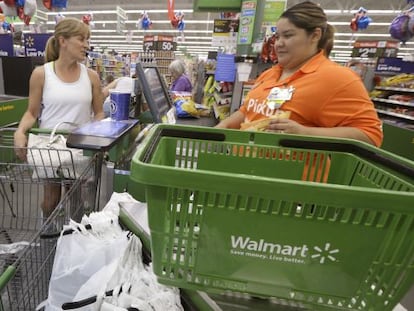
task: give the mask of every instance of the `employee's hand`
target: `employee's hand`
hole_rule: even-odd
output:
[[[27,138],[26,134],[19,131],[16,131],[14,134],[14,142],[15,152],[19,159],[25,162],[27,159],[27,148],[26,150],[27,144]]]
[[[305,134],[306,130],[306,127],[290,119],[284,118],[278,118],[276,119],[272,119],[269,124],[267,128],[267,131],[272,132],[282,133],[295,134]]]

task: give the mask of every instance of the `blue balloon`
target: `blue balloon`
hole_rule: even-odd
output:
[[[357,23],[358,25],[358,29],[364,30],[365,28],[366,30],[372,20],[370,17],[366,16],[363,16],[359,18]]]
[[[184,21],[181,20],[181,22],[180,20],[177,27],[179,31],[183,31],[185,27],[185,25]]]
[[[142,21],[142,27],[144,30],[148,30],[151,24],[150,19],[148,18],[143,18]]]

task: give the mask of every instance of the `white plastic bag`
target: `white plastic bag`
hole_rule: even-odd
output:
[[[61,310],[62,303],[72,301],[81,286],[89,280],[91,276],[104,267],[109,266],[116,263],[125,251],[128,244],[128,232],[122,231],[119,227],[119,223],[107,223],[106,229],[95,232],[93,228],[100,225],[91,223],[92,229],[88,231],[84,225],[75,223],[73,220],[69,226],[65,226],[61,236],[58,241],[52,273],[49,285],[49,293],[45,311],[50,311]],[[73,230],[72,234],[63,235],[66,230]],[[103,218],[108,216],[102,213]]]
[[[82,149],[68,148],[66,145],[66,138],[62,135],[55,133],[61,125],[66,123],[73,124],[69,122],[61,122],[54,127],[50,135],[38,135],[29,133],[28,139],[27,160],[33,169],[33,178],[76,178],[80,176],[90,160],[90,157],[84,156]]]

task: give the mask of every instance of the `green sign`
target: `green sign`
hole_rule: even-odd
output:
[[[255,18],[257,9],[257,0],[250,1],[243,1],[241,9],[239,29],[238,38],[238,45],[250,45],[252,42]]]
[[[263,19],[263,25],[267,26],[270,25],[274,26],[276,22],[284,11],[286,7],[286,0],[275,1],[273,0],[266,0],[265,3]]]

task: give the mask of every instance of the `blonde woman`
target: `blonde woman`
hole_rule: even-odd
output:
[[[40,128],[52,129],[57,124],[61,122],[71,122],[81,125],[94,119],[99,120],[104,117],[102,106],[103,98],[100,80],[97,73],[82,64],[86,57],[89,46],[90,31],[88,26],[81,21],[73,18],[65,18],[56,25],[54,33],[49,39],[46,45],[45,58],[45,64],[34,69],[30,78],[28,107],[21,120],[14,136],[14,142],[18,156],[22,159],[26,158],[25,150],[19,148],[27,146],[27,133],[37,122]],[[52,212],[59,201],[61,194],[60,184],[48,183],[45,187],[44,201],[42,205],[43,217],[47,218]]]

